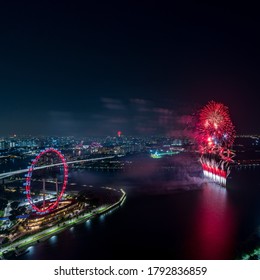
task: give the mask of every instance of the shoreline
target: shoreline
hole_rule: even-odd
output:
[[[22,239],[11,244],[8,244],[0,247],[0,259],[6,259],[3,254],[7,253],[11,254],[13,251],[12,258],[14,253],[20,253],[27,250],[30,247],[37,244],[45,241],[50,238],[54,235],[58,234],[71,227],[82,223],[92,219],[107,212],[120,206],[123,204],[126,198],[126,193],[122,188],[120,190],[122,194],[119,200],[113,204],[106,207],[101,207],[102,210],[98,209],[91,213],[85,213],[82,217],[74,218],[70,219],[72,220],[67,220],[63,225],[58,227],[57,225],[26,237]]]

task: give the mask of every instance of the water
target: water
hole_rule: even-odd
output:
[[[110,213],[76,226],[50,238],[44,242],[30,247],[29,252],[18,259],[47,259],[51,260],[58,259],[94,259],[98,260],[105,259],[235,259],[240,257],[242,252],[247,248],[248,241],[260,225],[260,195],[257,178],[251,181],[244,192],[231,191],[217,185],[204,182],[201,178],[196,176],[191,179],[190,174],[180,174],[178,170],[171,176],[173,172],[171,168],[167,171],[159,169],[158,161],[150,161],[145,167],[121,173],[113,172],[105,172],[71,171],[69,181],[74,184],[68,188],[73,189],[79,189],[84,188],[84,184],[91,185],[95,187],[103,186],[124,187],[127,193],[127,198],[124,204]],[[182,183],[179,178],[190,178],[190,182]],[[234,180],[232,187],[235,191],[238,182]]]
[[[260,223],[259,219],[260,215],[259,199],[254,203],[247,201],[241,203],[240,198],[233,197],[223,188],[216,185],[204,184],[199,189],[159,195],[150,195],[146,193],[136,193],[132,190],[123,205],[111,213],[67,230],[41,244],[31,247],[30,252],[22,257],[24,259],[234,259],[238,257],[243,244]]]

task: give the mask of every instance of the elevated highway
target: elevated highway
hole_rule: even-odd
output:
[[[81,163],[86,162],[102,160],[107,159],[111,159],[115,157],[116,156],[108,156],[104,157],[95,158],[79,160],[72,161],[68,161],[67,164]],[[8,172],[0,174],[0,179],[2,179],[15,175],[19,174],[26,173],[28,172],[28,168],[26,169],[22,169]],[[62,161],[61,163],[57,163],[48,165],[39,166],[34,168],[34,170],[38,170],[43,169],[50,167],[58,166],[63,165]]]

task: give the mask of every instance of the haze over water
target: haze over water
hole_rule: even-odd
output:
[[[123,174],[119,175],[100,172],[96,173],[83,171],[72,173],[72,180],[76,177],[81,184],[84,180],[97,186],[111,185],[125,188],[128,194],[126,201],[123,205],[112,212],[67,230],[38,245],[30,247],[30,252],[21,257],[25,259],[234,259],[240,256],[242,250],[250,237],[260,224],[260,195],[244,197],[235,195],[224,188],[214,184],[204,183],[187,188],[181,186],[176,192],[176,184],[173,190],[158,192],[158,188],[160,188],[165,184],[170,185],[167,181],[156,182],[157,186],[135,185],[124,183]],[[118,178],[118,184],[114,178]]]

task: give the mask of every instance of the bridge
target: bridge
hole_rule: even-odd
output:
[[[116,156],[105,156],[107,157],[103,157],[87,159],[71,161],[65,162],[68,164],[80,163],[84,162],[95,161],[107,159],[111,159],[115,157]],[[12,171],[0,174],[0,179],[2,179],[15,175],[19,174],[26,173],[28,172],[28,168],[26,169],[24,169]],[[34,170],[38,170],[43,169],[50,167],[58,166],[63,165],[62,161],[61,163],[57,163],[48,165],[38,166],[34,168]]]

